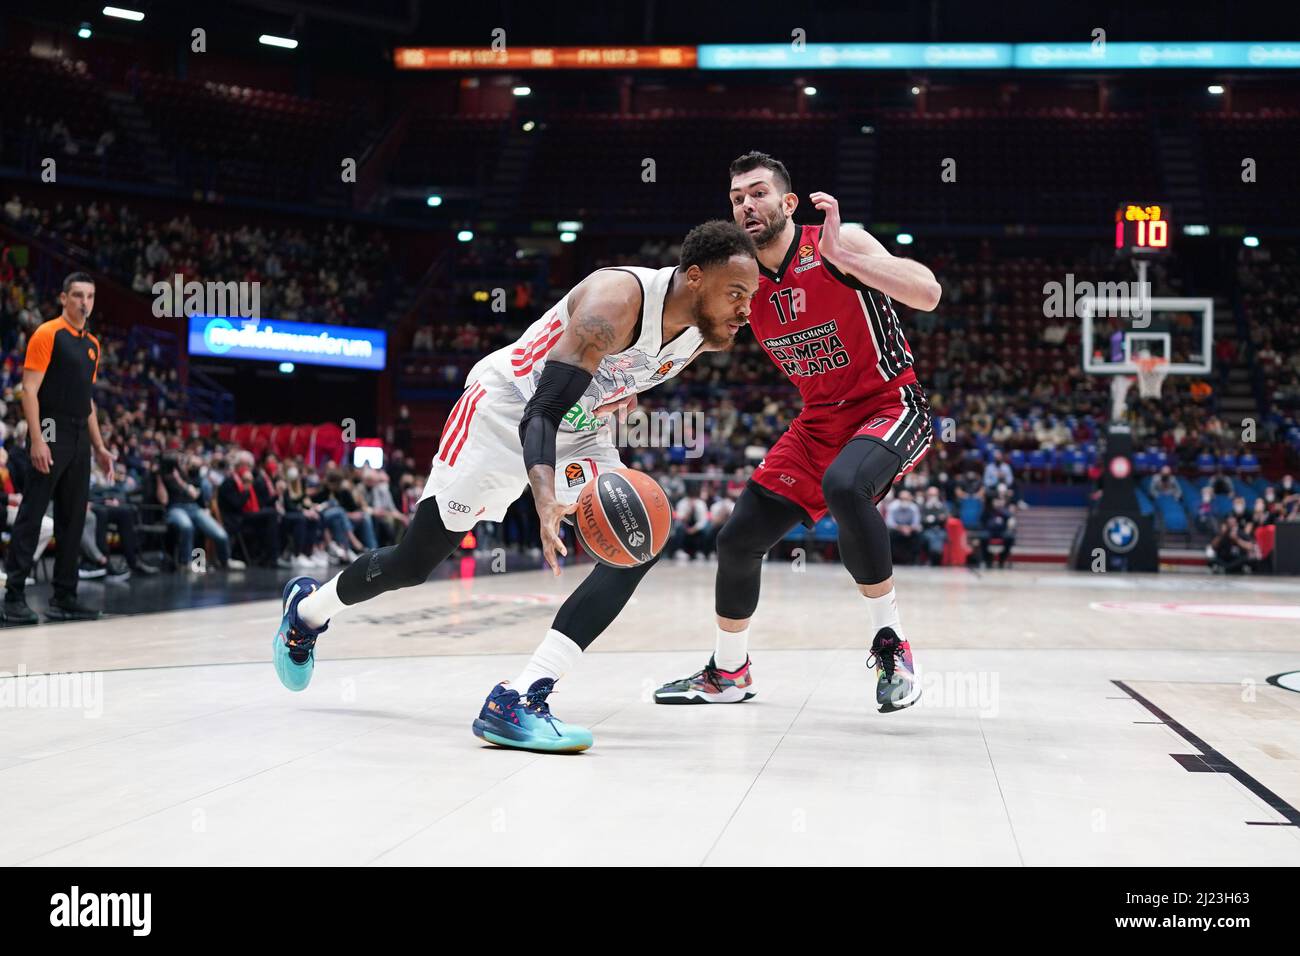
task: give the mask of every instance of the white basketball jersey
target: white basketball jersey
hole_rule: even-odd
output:
[[[595,408],[632,393],[645,391],[678,374],[704,342],[699,329],[688,327],[667,344],[663,340],[663,307],[677,268],[612,267],[635,276],[642,287],[642,305],[636,340],[625,349],[602,359],[584,395],[566,414],[560,426],[560,431],[589,431],[607,423],[593,414]],[[487,367],[514,386],[524,402],[531,398],[541,377],[547,354],[558,341],[570,321],[569,302],[570,292],[528,328],[517,342],[488,355],[471,370],[469,380],[474,381]]]

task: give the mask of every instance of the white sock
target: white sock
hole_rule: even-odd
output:
[[[522,695],[526,695],[532,684],[539,679],[546,678],[558,680],[576,665],[583,653],[583,649],[565,635],[554,629],[549,629],[544,639],[532,656],[523,670],[510,686]]]
[[[339,598],[337,592],[338,574],[305,598],[301,600],[298,606],[299,619],[310,628],[319,628],[328,623],[332,617],[347,607]]]
[[[864,597],[867,603],[872,626],[871,637],[874,638],[881,628],[888,627],[894,630],[900,640],[906,640],[900,623],[895,590],[891,589],[887,594],[879,597]]]
[[[748,626],[739,632],[727,632],[720,627],[716,627],[714,662],[715,666],[724,671],[732,672],[737,670],[743,666],[748,658],[747,650]]]

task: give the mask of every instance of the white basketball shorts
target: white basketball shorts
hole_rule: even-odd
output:
[[[445,527],[454,532],[468,531],[479,521],[502,521],[508,508],[529,486],[518,429],[526,404],[511,385],[501,381],[497,372],[489,369],[469,384],[449,415],[421,499],[436,497]],[[607,426],[586,432],[559,431],[557,435],[556,498],[570,504],[597,474],[622,467],[622,461]]]

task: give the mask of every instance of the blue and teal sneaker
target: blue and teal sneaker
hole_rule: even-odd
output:
[[[283,617],[273,643],[273,661],[278,678],[285,687],[292,691],[304,691],[311,681],[314,668],[314,648],[317,637],[328,628],[328,624],[319,628],[310,628],[298,618],[298,606],[301,600],[318,588],[320,583],[311,577],[301,576],[291,579],[285,586],[282,599]]]
[[[475,735],[498,746],[548,752],[580,752],[592,746],[593,736],[588,729],[563,723],[551,714],[546,698],[554,689],[554,679],[543,678],[534,682],[524,696],[502,683],[493,688],[472,728]]]

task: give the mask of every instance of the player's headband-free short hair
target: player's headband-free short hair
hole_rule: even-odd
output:
[[[731,179],[742,173],[749,172],[761,167],[770,170],[773,174],[774,182],[783,193],[792,192],[792,181],[786,166],[779,160],[763,152],[755,150],[744,154],[733,161],[728,169]]]
[[[680,268],[686,269],[693,265],[704,268],[725,263],[737,254],[757,259],[757,251],[751,236],[732,222],[718,219],[706,222],[693,228],[683,240],[680,257]]]

